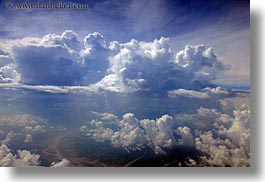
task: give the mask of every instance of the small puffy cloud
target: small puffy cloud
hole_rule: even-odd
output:
[[[51,167],[68,167],[70,163],[70,161],[66,159],[63,158],[61,161],[57,162],[52,162]]]
[[[2,67],[0,67],[0,83],[14,83],[14,82],[16,83],[20,81],[20,74],[15,70],[14,66],[10,65],[6,65]]]
[[[0,135],[5,135],[3,134],[7,133],[5,137],[1,142],[1,144],[8,144],[14,139],[12,138],[18,139],[22,138],[21,137],[21,136],[25,136],[24,143],[28,143],[32,142],[32,134],[35,134],[46,133],[45,129],[47,125],[46,120],[42,118],[37,117],[28,115],[19,115],[5,116],[5,115],[0,117],[0,127],[2,126],[4,129],[4,131],[0,130]]]
[[[24,128],[27,133],[45,133],[46,132],[44,128],[42,127],[44,126],[38,125],[37,125],[33,127],[31,126],[25,126],[25,128]]]
[[[111,113],[103,113],[93,112],[91,113],[99,117],[101,119],[99,120],[108,121],[116,121],[118,119],[117,116]]]
[[[84,125],[80,127],[80,131],[83,132],[87,132],[88,130],[87,126]]]
[[[31,143],[32,141],[32,135],[28,134],[26,134],[26,137],[24,141],[26,143]]]
[[[89,135],[97,141],[102,142],[108,141],[112,139],[110,138],[114,135],[114,131],[109,128],[107,128],[103,127],[103,123],[100,121],[92,120],[90,123],[90,124],[94,129],[91,130],[86,134]]]
[[[2,135],[6,137],[0,138],[2,138],[1,144],[5,144],[8,145],[12,140],[17,139],[21,140],[21,136],[25,136],[24,143],[28,143],[32,142],[32,135],[30,134],[38,134],[47,132],[43,129],[47,126],[44,119],[28,115],[21,115],[5,116],[5,115],[0,117],[0,127],[4,127],[4,131],[0,130],[0,135]],[[7,133],[6,136],[5,135],[3,134]]]
[[[7,134],[5,139],[1,141],[1,144],[7,144],[18,134],[16,133],[12,130],[7,133],[9,134]]]
[[[189,167],[195,167],[199,164],[196,163],[198,162],[194,160],[190,158],[187,160],[189,161],[185,161],[185,165]]]
[[[52,45],[56,47],[56,46],[61,45],[63,47],[67,47],[73,50],[80,50],[80,41],[78,39],[78,35],[74,32],[71,30],[66,30],[60,35],[52,34],[48,34],[43,37],[40,42],[47,46],[52,46]]]
[[[180,144],[191,147],[194,147],[194,139],[190,128],[185,126],[186,127],[178,127],[177,131],[177,135],[178,133],[181,137],[181,139],[179,141]]]
[[[0,116],[0,125],[3,125],[18,126],[16,125],[20,126],[35,125],[39,122],[36,121],[37,118],[32,117],[29,115],[14,115],[12,116]]]
[[[6,133],[2,130],[0,130],[0,135],[4,135]]]
[[[1,47],[0,50],[0,83],[11,83],[15,82],[16,83],[20,81],[20,74],[16,71],[15,66],[13,63],[14,62],[10,55],[7,51],[1,50]]]
[[[30,151],[24,150],[18,150],[17,152],[17,156],[16,154],[12,154],[9,148],[4,144],[3,143],[0,147],[0,166],[5,167],[15,167],[34,166],[38,166],[40,163],[40,159],[39,161],[40,156],[36,154],[32,154]]]
[[[106,48],[106,42],[103,36],[104,35],[99,34],[101,33],[95,32],[94,33],[88,34],[84,39],[84,44],[85,48],[90,48],[94,49],[93,48],[97,49],[102,48]]]
[[[62,42],[68,46],[70,48],[74,50],[79,51],[81,48],[79,39],[77,34],[71,30],[67,30],[63,32],[61,36]]]

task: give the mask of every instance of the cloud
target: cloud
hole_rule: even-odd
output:
[[[177,132],[181,137],[181,139],[179,141],[180,144],[191,147],[194,147],[194,140],[193,136],[191,132],[191,129],[189,127],[183,126],[185,127],[178,127]]]
[[[17,136],[21,136],[25,135],[24,143],[28,143],[32,142],[32,136],[31,134],[45,133],[46,132],[44,128],[46,125],[45,120],[40,118],[28,115],[14,115],[12,116],[1,116],[0,119],[0,126],[5,127],[4,131],[0,130],[0,135],[5,135],[3,134],[7,133],[5,138],[1,141],[1,144],[5,144],[8,145],[12,139],[16,137]]]
[[[120,131],[115,131],[111,137],[111,142],[114,147],[124,148],[126,150],[141,150],[146,141],[144,134],[144,131],[137,126],[139,126],[139,122],[132,113],[128,113],[124,115],[123,116],[123,120],[119,123],[120,127]],[[107,133],[110,135],[113,133],[110,131]]]
[[[54,93],[54,94],[59,93],[81,93],[96,92],[99,90],[97,89],[92,87],[86,86],[60,86],[42,85],[26,85],[15,83],[11,83],[9,84],[0,84],[0,88],[9,89],[17,89],[19,88],[33,90],[41,92]]]
[[[13,47],[12,53],[16,63],[17,71],[21,74],[21,78],[20,82],[24,84],[43,85],[74,85],[76,81],[81,78],[78,72],[78,62],[77,64],[78,53],[73,49],[72,44],[76,43],[76,40],[73,38],[65,38],[65,35],[71,34],[69,31],[64,33],[61,35],[49,34],[45,36],[41,39],[31,39],[27,38],[20,41]]]
[[[10,55],[7,51],[3,50],[0,47],[0,84],[3,83],[9,83],[18,82],[20,79],[20,74],[16,71],[15,66],[13,63],[13,61]]]
[[[110,75],[107,75],[98,82],[94,84],[90,85],[90,88],[95,91],[108,91],[120,93],[129,92],[133,91],[132,90],[128,90],[126,86],[124,85],[122,81],[117,75],[113,74],[108,74]]]
[[[7,144],[18,134],[16,133],[12,130],[8,132],[5,139],[1,141],[1,144]]]
[[[12,116],[1,116],[0,119],[0,125],[5,125],[16,126],[20,126],[35,125],[39,122],[36,121],[40,119],[40,118],[33,117],[29,115],[16,115]]]
[[[80,131],[83,132],[87,132],[88,130],[87,126],[84,125],[80,127]]]
[[[101,34],[97,33],[88,34],[84,39],[84,45],[80,42],[77,34],[71,30],[67,30],[60,35],[52,34],[46,35],[40,39],[36,38],[27,38],[19,41],[13,46],[12,53],[16,64],[17,70],[21,75],[20,83],[34,85],[52,85],[54,86],[87,85],[91,83],[95,83],[105,76],[108,64],[108,50],[106,47],[106,42]]]
[[[25,126],[25,128],[24,128],[27,133],[45,133],[46,132],[44,128],[42,127],[44,126],[38,125],[37,125],[33,127],[31,126]]]
[[[192,90],[180,89],[179,89],[168,91],[168,96],[173,99],[179,97],[184,97],[194,99],[208,99],[212,96],[214,97],[223,96],[228,96],[229,94],[233,94],[228,90],[224,89],[220,87],[210,88],[211,87],[207,87],[199,91]]]
[[[222,95],[226,96],[230,94],[231,91],[228,90],[220,87],[215,87],[213,88],[207,87],[203,89],[202,88],[202,92],[204,92],[208,94],[209,95],[215,96],[218,95]]]
[[[47,125],[46,120],[38,117],[27,115],[15,115],[11,116],[1,116],[0,119],[0,127],[2,126],[4,129],[4,131],[0,130],[0,135],[5,135],[3,134],[7,133],[5,138],[1,141],[1,144],[9,144],[10,141],[17,136],[25,136],[24,142],[27,143],[32,142],[32,135],[35,134],[46,133],[45,129]]]
[[[219,138],[215,138],[214,139],[213,134],[210,130],[209,132],[203,134],[198,138],[196,138],[196,148],[201,151],[206,153],[211,157],[208,157],[204,156],[200,158],[209,165],[212,166],[224,166],[245,167],[250,166],[250,154],[245,149],[241,147],[237,147],[228,139],[223,140]]]
[[[149,151],[145,149],[150,149],[157,155],[165,154],[169,151],[173,150],[177,150],[181,147],[183,147],[197,150],[198,154],[197,158],[191,155],[185,164],[189,166],[250,166],[250,109],[248,99],[242,99],[242,95],[230,98],[229,97],[219,101],[219,107],[215,108],[206,108],[200,107],[195,113],[183,114],[177,114],[173,117],[166,115],[156,119],[137,119],[133,113],[126,113],[120,120],[115,117],[111,118],[117,121],[110,124],[109,120],[92,120],[89,125],[84,125],[79,129],[82,133],[98,142],[106,142],[112,144],[113,147],[122,149],[129,152],[138,151]],[[207,89],[201,92],[215,95],[230,94],[216,89]],[[107,114],[99,114],[99,118]]]
[[[7,83],[11,83],[20,81],[20,74],[16,71],[15,66],[13,63],[13,60],[10,55],[7,51],[3,50],[0,47],[0,84]]]
[[[68,51],[75,50],[80,50],[80,42],[77,34],[71,30],[66,30],[60,35],[52,34],[48,34],[43,37],[40,41],[40,43],[44,43],[42,44],[48,46],[52,46],[56,47],[60,45],[61,46],[66,48],[70,48],[70,50]]]
[[[51,167],[68,167],[70,163],[70,161],[66,159],[63,158],[61,161],[56,163],[57,162],[52,162]]]
[[[189,157],[188,161],[185,161],[185,165],[188,167],[194,167],[198,166],[197,161],[194,160],[190,158]]]
[[[0,83],[8,83],[19,82],[20,80],[20,75],[15,69],[12,65],[6,65],[0,68]]]
[[[104,89],[119,92],[131,92],[141,90],[146,90],[158,92],[165,90],[171,90],[175,88],[179,88],[200,90],[200,89],[213,86],[212,81],[216,78],[216,74],[221,71],[226,69],[224,65],[219,61],[215,55],[212,48],[206,49],[204,45],[192,46],[186,46],[184,51],[174,53],[170,48],[168,43],[169,39],[163,37],[159,39],[156,39],[152,42],[140,42],[136,40],[132,40],[128,43],[120,44],[116,42],[110,44],[110,48],[114,54],[109,57],[110,64],[108,72],[110,72],[101,81],[93,85],[91,85],[99,89]],[[209,87],[207,91],[212,92]]]
[[[3,143],[0,147],[0,166],[5,167],[14,167],[33,166],[38,166],[40,163],[40,159],[39,161],[40,156],[36,154],[32,154],[30,151],[24,150],[18,150],[17,152],[17,156],[16,154],[12,154],[9,148],[4,144]]]
[[[104,124],[100,121],[92,120],[90,123],[90,125],[95,129],[90,130],[89,133],[86,134],[89,135],[97,141],[102,142],[106,141],[112,139],[110,138],[114,135],[114,131],[108,128],[104,128],[103,125]]]
[[[82,83],[84,84],[95,83],[101,80],[106,74],[107,69],[109,64],[108,58],[109,54],[109,50],[106,46],[106,42],[104,38],[100,33],[96,32],[89,34],[85,37],[83,41],[84,43],[84,48],[80,53],[80,55],[82,59],[82,71],[85,73],[83,79]]]
[[[91,33],[84,37],[83,42],[79,41],[78,35],[71,30],[67,30],[60,35],[54,34],[48,34],[40,38],[27,38],[15,41],[12,45],[10,54],[13,60],[12,67],[8,65],[1,66],[2,72],[2,83],[17,83],[33,85],[39,85],[39,89],[46,86],[87,86],[92,90],[108,90],[116,92],[124,92],[145,91],[160,92],[179,89],[185,89],[200,90],[207,87],[214,87],[213,82],[219,72],[225,70],[225,66],[218,60],[211,47],[207,48],[203,45],[187,45],[184,50],[177,52],[171,49],[169,43],[169,38],[162,37],[149,42],[140,41],[133,39],[126,43],[121,43],[114,41],[107,43],[103,35],[97,32]]]
[[[123,115],[123,119],[118,122],[118,130],[113,130],[104,126],[102,121],[97,121],[93,119],[88,127],[83,126],[79,129],[86,134],[97,141],[102,142],[110,142],[114,147],[121,148],[125,150],[130,151],[141,150],[148,147],[154,150],[154,152],[158,154],[165,153],[164,150],[166,148],[171,148],[177,144],[177,143],[174,137],[173,124],[172,117],[167,115],[162,116],[162,117],[155,120],[143,119],[145,120],[138,120],[132,113],[128,113]]]
[[[28,134],[26,134],[26,137],[24,141],[26,143],[31,143],[32,141],[32,135]]]
[[[234,110],[232,117],[228,115],[220,113],[215,110],[200,109],[199,114],[204,117],[212,119],[213,130],[204,132],[198,136],[195,140],[196,146],[197,149],[208,154],[210,157],[205,156],[201,159],[207,163],[211,166],[250,166],[250,130],[249,126],[250,122],[250,109],[246,104],[242,104]]]
[[[191,90],[180,89],[176,89],[178,90],[168,91],[168,95],[170,98],[183,97],[191,98],[200,99],[205,99],[209,98],[209,95],[207,93],[199,92]]]
[[[111,113],[105,113],[91,112],[93,114],[99,117],[101,119],[99,120],[108,121],[114,121],[118,119],[119,118],[115,115]]]
[[[13,60],[11,56],[8,51],[4,50],[3,51],[0,47],[0,68],[4,67],[5,66],[12,66]]]
[[[112,78],[119,81],[118,83],[128,91],[143,90],[150,90],[158,92],[160,90],[171,90],[179,88],[199,90],[206,87],[213,86],[212,81],[216,78],[216,74],[220,71],[224,70],[225,66],[219,61],[214,53],[212,48],[207,48],[202,45],[192,46],[190,45],[186,46],[184,50],[177,52],[173,52],[170,48],[168,38],[161,37],[160,39],[156,39],[152,42],[140,42],[134,39],[127,43],[116,45],[115,54],[109,58],[110,62],[109,72],[117,76]],[[112,81],[113,83],[117,83],[117,81]]]
[[[96,49],[106,48],[106,42],[104,38],[100,33],[96,32],[93,33],[88,35],[84,38],[84,44],[85,48]]]
[[[2,130],[0,130],[0,135],[4,135],[6,133]]]
[[[39,118],[34,116],[26,115],[14,115],[12,116],[0,116],[0,127],[4,129],[0,131],[0,135],[1,137],[0,142],[0,166],[11,167],[33,166],[37,166],[41,164],[40,155],[30,152],[34,150],[39,150],[39,147],[34,145],[36,144],[33,139],[34,135],[37,141],[39,136],[43,137],[45,134],[56,131],[57,132],[64,131],[67,129],[60,127],[55,127],[47,124],[45,119]],[[57,163],[53,162],[55,167],[60,166],[67,165],[70,161],[63,160]],[[30,150],[22,150],[25,146],[30,147]],[[23,148],[19,150],[17,150],[22,143]],[[13,148],[13,144],[16,144],[15,148]]]
[[[54,127],[47,124],[45,119],[39,118],[34,116],[26,115],[15,115],[11,116],[0,116],[0,126],[4,130],[0,130],[0,134],[1,138],[0,143],[0,166],[10,167],[35,166],[39,166],[41,163],[40,159],[40,155],[31,153],[31,151],[40,149],[39,147],[34,145],[36,144],[33,139],[34,136],[38,137],[48,133],[56,131],[56,132],[65,131],[65,128],[59,127]],[[70,162],[66,160],[62,160],[61,162],[55,163],[52,164],[56,167],[59,166],[65,166]],[[32,148],[29,150],[17,150],[21,142],[23,149],[25,146],[24,142],[28,144],[27,146]],[[16,144],[15,148],[12,147]]]

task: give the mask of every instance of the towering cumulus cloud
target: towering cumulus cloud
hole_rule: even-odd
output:
[[[156,119],[146,119],[138,120],[133,113],[128,113],[122,116],[122,120],[117,120],[117,116],[104,121],[93,120],[87,125],[81,126],[80,130],[82,133],[98,142],[104,142],[111,143],[113,147],[130,152],[140,151],[145,152],[151,151],[157,155],[167,155],[169,151],[177,151],[185,148],[191,151],[198,151],[198,155],[195,159],[194,156],[187,156],[190,161],[188,165],[203,166],[250,166],[250,109],[247,103],[240,103],[234,104],[227,99],[219,100],[221,110],[204,108],[199,108],[196,113],[190,114],[178,114],[174,117],[166,115]],[[109,123],[114,120],[114,126],[110,126]]]
[[[170,39],[162,37],[150,42],[144,42],[133,39],[126,43],[120,43],[116,41],[108,43],[100,33],[95,32],[87,35],[83,40],[83,42],[79,40],[78,35],[71,30],[67,30],[60,35],[52,34],[48,34],[41,38],[28,38],[14,41],[11,46],[10,52],[2,50],[0,53],[0,81],[5,83],[12,82],[24,84],[35,85],[72,86],[88,86],[92,88],[122,92],[131,92],[141,90],[156,92],[167,91],[177,89],[188,89],[199,90],[206,87],[213,87],[212,83],[219,71],[224,70],[225,66],[219,61],[214,53],[212,48],[207,48],[202,45],[187,45],[184,50],[177,52],[173,51],[169,45]]]
[[[74,85],[80,83],[81,76],[79,72],[78,60],[78,52],[77,52],[79,44],[77,36],[74,32],[70,31],[66,31],[61,35],[49,34],[45,36],[41,39],[24,39],[14,46],[13,50],[13,54],[16,64],[17,70],[22,76],[21,83],[25,84],[40,85]]]
[[[173,52],[170,48],[168,38],[161,37],[160,39],[157,39],[152,42],[140,42],[136,40],[131,40],[130,42],[123,44],[117,44],[115,48],[116,54],[110,57],[110,66],[109,70],[121,83],[127,90],[135,90],[140,89],[156,91],[170,90],[178,88],[190,89],[194,89],[198,90],[207,87],[212,86],[212,80],[214,80],[217,72],[224,69],[224,65],[217,60],[212,48],[206,48],[202,45],[194,46],[186,46],[184,50],[179,52]]]
[[[18,82],[20,80],[20,76],[16,70],[15,71],[15,66],[11,57],[10,58],[10,54],[5,51],[0,49],[0,83],[7,83]]]
[[[113,146],[118,148],[122,148],[128,151],[141,150],[149,146],[156,154],[164,153],[164,149],[171,148],[177,144],[176,140],[174,139],[173,132],[173,124],[172,117],[167,115],[162,116],[162,117],[155,120],[143,119],[145,120],[138,120],[133,113],[128,113],[123,115],[123,119],[118,122],[118,130],[116,131],[109,128],[104,128],[103,122],[94,120],[91,121],[90,126],[91,129],[88,134],[97,141],[102,142],[110,142]],[[87,127],[83,126],[80,129],[83,133],[88,131]]]
[[[109,51],[107,47],[106,42],[104,38],[101,34],[95,32],[91,34],[90,34],[85,37],[83,41],[84,43],[84,48],[80,53],[80,54],[82,58],[83,68],[85,70],[81,70],[85,73],[83,80],[83,84],[94,83],[98,81],[104,77],[106,73],[108,66],[108,57]]]

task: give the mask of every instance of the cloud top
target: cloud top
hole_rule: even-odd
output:
[[[140,41],[133,39],[126,43],[121,43],[114,41],[107,43],[103,35],[97,32],[88,34],[81,42],[76,33],[71,30],[67,30],[60,35],[54,34],[48,34],[40,38],[27,38],[13,42],[9,52],[1,50],[0,61],[0,82],[5,83],[17,83],[31,85],[70,86],[89,86],[97,89],[123,92],[144,91],[162,92],[177,89],[188,89],[199,90],[208,87],[213,87],[213,81],[218,73],[226,67],[219,61],[212,48],[207,48],[203,45],[188,45],[181,51],[173,51],[170,47],[169,43],[170,39],[162,37],[149,42]]]
[[[90,121],[88,125],[81,126],[80,131],[85,135],[98,142],[105,142],[110,143],[113,147],[122,149],[130,153],[135,151],[150,152],[150,148],[155,155],[167,155],[169,151],[179,150],[182,146],[190,151],[194,150],[198,151],[197,158],[190,156],[188,161],[186,161],[189,166],[195,165],[196,166],[250,166],[250,109],[248,103],[236,102],[233,103],[227,99],[219,100],[221,110],[205,108],[199,108],[196,113],[188,114],[178,114],[174,117],[168,115],[164,115],[156,119],[137,119],[133,113],[128,113],[123,115],[121,120],[118,120],[117,117],[111,117],[106,121],[94,120]],[[109,122],[113,120],[114,118],[115,122]]]

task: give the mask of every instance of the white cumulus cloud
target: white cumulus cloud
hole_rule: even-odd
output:
[[[28,134],[26,134],[26,137],[24,141],[26,143],[31,143],[32,141],[32,135]]]
[[[205,99],[209,98],[209,95],[206,93],[196,91],[192,90],[178,89],[177,90],[169,91],[168,92],[168,96],[171,98],[181,97],[194,98],[201,99]]]
[[[145,120],[138,120],[133,113],[128,113],[123,115],[123,119],[118,122],[118,129],[116,130],[106,127],[105,128],[102,121],[91,120],[90,126],[86,127],[83,126],[79,129],[86,132],[89,127],[87,134],[88,135],[97,141],[102,142],[110,142],[113,146],[118,148],[122,148],[128,151],[142,150],[144,148],[148,147],[154,150],[154,152],[158,154],[165,153],[164,150],[166,148],[171,148],[177,145],[177,142],[174,137],[173,124],[173,119],[171,116],[165,115],[155,120],[143,119]]]
[[[63,158],[61,161],[57,162],[52,162],[51,167],[65,167],[69,166],[70,162],[69,160]]]
[[[224,65],[220,62],[211,47],[208,48],[203,45],[187,45],[184,50],[178,51],[172,50],[169,44],[170,40],[169,38],[162,37],[149,42],[140,41],[133,39],[126,43],[121,43],[114,41],[109,43],[105,40],[104,36],[97,32],[88,34],[81,42],[76,33],[71,30],[66,30],[60,35],[51,33],[46,35],[41,38],[27,38],[14,41],[11,45],[10,53],[2,51],[0,59],[3,63],[0,69],[0,81],[3,83],[17,83],[44,86],[88,86],[93,90],[108,90],[116,92],[124,92],[145,91],[160,92],[180,89],[195,90],[200,90],[207,87],[214,87],[213,82],[219,72],[226,69]],[[197,93],[189,94],[194,96],[200,97]],[[5,60],[9,59],[9,64]]]
[[[3,143],[0,147],[0,166],[5,167],[15,167],[34,166],[38,166],[40,163],[40,159],[39,161],[40,156],[36,154],[32,154],[30,151],[24,150],[18,150],[16,154],[11,153],[10,149],[4,144]]]

